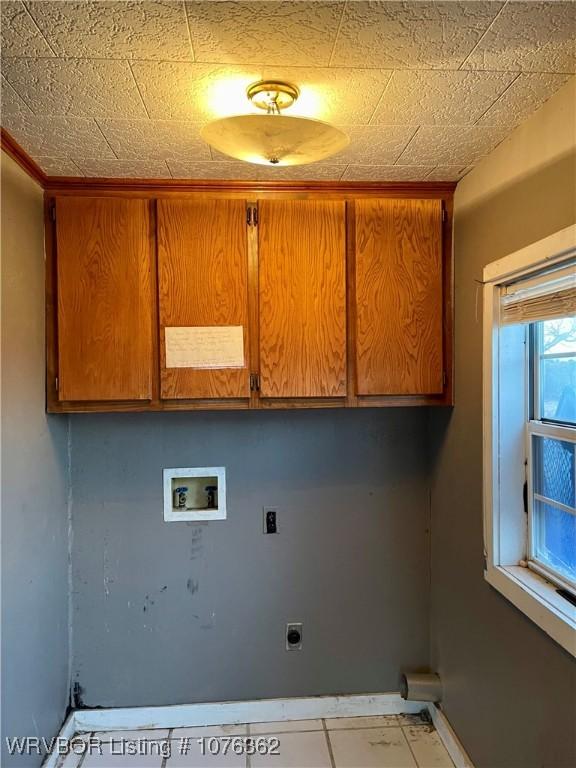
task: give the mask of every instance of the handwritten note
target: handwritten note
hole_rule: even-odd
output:
[[[244,349],[243,326],[210,326],[208,327],[165,327],[165,338],[166,368],[196,368],[205,369],[238,368],[244,367]]]

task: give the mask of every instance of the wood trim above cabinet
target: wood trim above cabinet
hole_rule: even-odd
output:
[[[46,177],[44,188],[49,194],[70,195],[136,196],[157,198],[168,197],[240,197],[251,200],[309,196],[313,197],[324,196],[336,199],[351,199],[357,197],[414,197],[419,198],[452,196],[457,182],[389,182],[281,181],[164,179],[132,179],[65,177]]]

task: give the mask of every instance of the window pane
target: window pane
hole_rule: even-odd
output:
[[[533,438],[533,454],[534,458],[533,479],[535,493],[572,508],[576,507],[575,478],[575,456],[576,444],[547,437],[535,436]]]
[[[545,358],[541,360],[542,392],[542,418],[565,422],[576,423],[576,355],[571,357],[553,358]]]
[[[576,515],[569,513],[550,505],[539,502],[535,502],[534,545],[534,557],[548,567],[571,580],[576,582]]]
[[[550,353],[554,354],[569,353],[576,355],[576,317],[568,317],[560,319],[545,321],[541,322],[543,333],[543,346],[542,353],[546,354]]]
[[[540,328],[540,381],[541,413],[543,418],[558,421],[576,424],[576,316],[561,319],[545,321],[539,324]]]

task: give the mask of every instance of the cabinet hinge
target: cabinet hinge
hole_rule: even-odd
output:
[[[56,220],[56,206],[54,200],[50,205],[50,216],[52,221],[55,222]]]
[[[447,385],[448,379],[446,371],[443,371],[442,376],[443,387],[446,387]]]
[[[57,376],[55,379],[55,389],[57,393],[59,390],[59,380]]]
[[[447,213],[446,208],[443,207],[442,210],[442,222],[446,222],[447,220]]]
[[[258,210],[256,206],[247,205],[246,220],[248,226],[257,226],[258,222]]]
[[[259,391],[260,387],[260,378],[258,374],[254,373],[250,374],[250,390],[253,391]]]

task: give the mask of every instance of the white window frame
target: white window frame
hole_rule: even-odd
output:
[[[576,658],[576,607],[557,593],[557,586],[546,579],[544,574],[528,567],[523,557],[512,561],[504,538],[514,527],[512,511],[500,501],[504,495],[499,471],[500,451],[499,423],[500,383],[499,379],[500,361],[499,347],[500,335],[499,311],[502,287],[512,281],[541,271],[548,266],[557,265],[576,256],[576,224],[554,234],[488,265],[484,268],[483,389],[483,453],[485,578],[488,582],[572,655]]]

